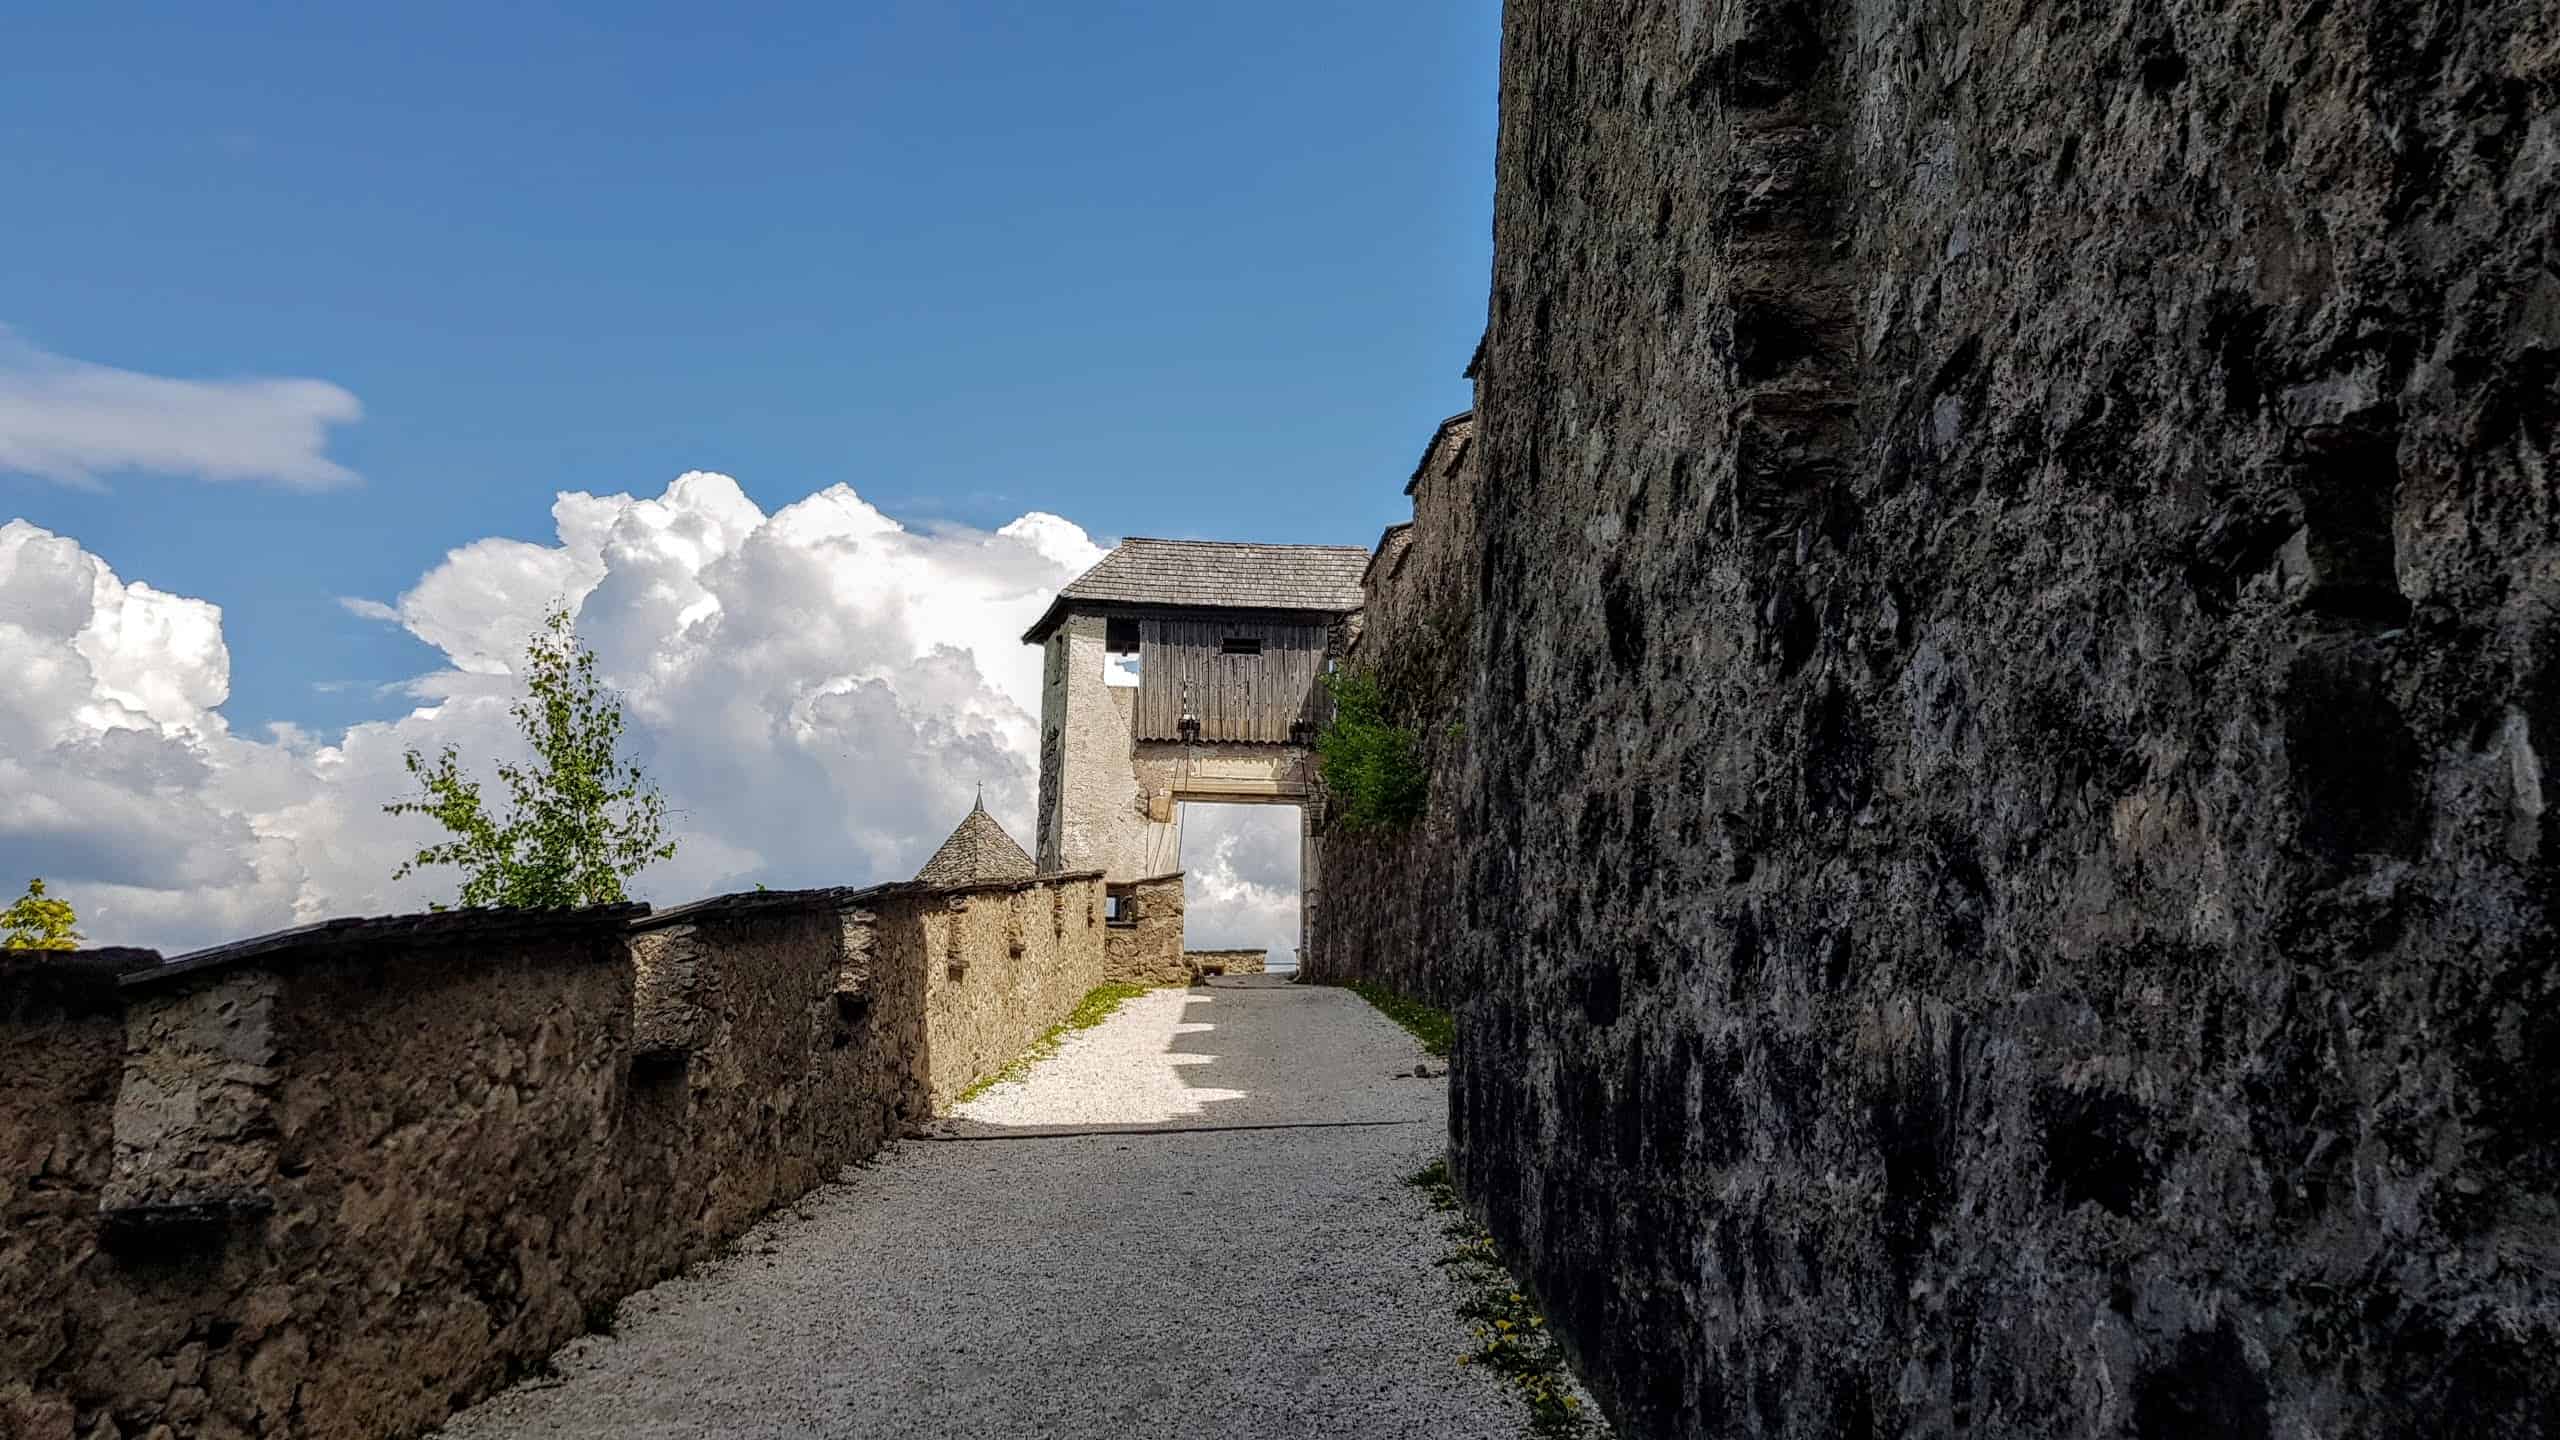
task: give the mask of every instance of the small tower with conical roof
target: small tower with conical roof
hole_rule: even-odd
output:
[[[918,883],[940,887],[1006,882],[1036,878],[1036,867],[1031,857],[984,808],[982,793],[970,811],[915,877]]]

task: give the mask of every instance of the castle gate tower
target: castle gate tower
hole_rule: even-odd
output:
[[[1365,548],[1130,539],[1065,588],[1023,639],[1045,647],[1037,864],[1045,872],[1099,868],[1115,886],[1179,871],[1184,802],[1282,804],[1301,810],[1301,952],[1320,896],[1320,867],[1308,804],[1315,795],[1314,738],[1328,711],[1323,678],[1345,645],[1344,624],[1361,607]]]

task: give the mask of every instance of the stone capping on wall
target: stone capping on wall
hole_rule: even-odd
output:
[[[122,977],[166,963],[156,950],[124,947],[104,947],[69,951],[31,950],[0,950],[0,1004],[44,998],[105,1000],[119,995]]]
[[[634,917],[627,926],[632,933],[643,933],[674,925],[732,919],[779,912],[840,908],[915,889],[911,882],[892,882],[865,887],[826,887],[790,890],[753,890],[711,897]]]
[[[185,954],[157,966],[124,974],[120,985],[129,993],[155,989],[258,962],[260,968],[281,970],[317,958],[343,954],[358,948],[428,946],[465,943],[507,944],[621,930],[650,909],[636,902],[561,910],[494,907],[324,921]]]
[[[1362,583],[1364,594],[1374,596],[1377,588],[1375,581],[1380,563],[1389,561],[1390,550],[1394,550],[1396,562],[1400,563],[1404,549],[1396,547],[1400,536],[1408,540],[1416,522],[1410,520],[1391,523],[1383,529],[1367,566],[1364,570]]]
[[[1051,884],[1103,880],[1106,872],[1098,869],[1047,872],[1020,879],[970,882],[938,887],[910,883],[883,888],[910,891],[915,893],[965,896],[970,894],[1019,892]]]
[[[1185,950],[1182,957],[1196,984],[1199,979],[1212,975],[1268,973],[1268,947],[1225,947],[1220,948]]]
[[[123,1002],[120,982],[124,976],[164,963],[158,951],[136,948],[106,947],[72,951],[0,950],[0,1018],[19,1019],[41,1015],[64,1017],[112,1017],[121,1013]]]
[[[1451,430],[1463,423],[1471,422],[1476,416],[1473,407],[1445,418],[1437,425],[1425,445],[1404,490],[1405,495],[1411,496],[1416,493],[1420,480],[1428,470],[1432,459]],[[1472,378],[1476,363],[1471,361],[1467,378]],[[1481,356],[1483,342],[1480,340],[1477,354]]]

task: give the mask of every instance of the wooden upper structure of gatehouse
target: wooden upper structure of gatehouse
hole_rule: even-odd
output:
[[[1044,644],[1071,615],[1103,617],[1106,655],[1136,657],[1138,683],[1131,719],[1137,741],[1306,744],[1323,720],[1327,698],[1322,679],[1339,644],[1339,625],[1363,604],[1362,577],[1371,553],[1358,547],[1234,543],[1136,538],[1126,540],[1060,593],[1024,641]]]

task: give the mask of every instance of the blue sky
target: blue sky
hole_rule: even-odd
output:
[[[1033,508],[1061,513],[1099,537],[1144,533],[1364,544],[1405,511],[1401,482],[1434,421],[1468,402],[1459,372],[1485,319],[1499,9],[1492,0],[1246,6],[1210,0],[1058,5],[941,2],[841,5],[13,5],[0,107],[0,325],[48,354],[167,378],[309,377],[353,392],[364,414],[330,431],[326,454],[362,481],[326,491],[125,471],[94,492],[0,470],[0,512],[74,539],[125,577],[221,606],[234,730],[288,720],[326,734],[416,703],[377,688],[432,668],[437,654],[406,631],[350,616],[333,597],[399,595],[453,547],[490,535],[549,543],[554,493],[655,493],[682,470],[725,471],[766,511],[841,481],[906,524],[995,527]]]

